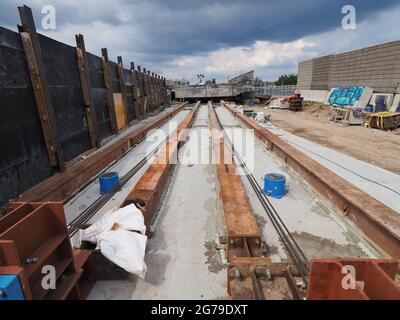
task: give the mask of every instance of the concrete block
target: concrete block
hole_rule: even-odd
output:
[[[400,103],[400,94],[396,94],[393,99],[393,102],[391,108],[390,107],[389,111],[395,112]]]
[[[298,91],[301,95],[305,101],[309,101],[316,102],[324,103],[324,101],[325,101],[329,91],[327,90],[298,90]]]
[[[373,93],[373,89],[369,87],[365,86],[349,86],[345,87],[340,87],[332,88],[328,94],[324,104],[332,105],[347,106],[356,108],[365,109],[371,99]]]

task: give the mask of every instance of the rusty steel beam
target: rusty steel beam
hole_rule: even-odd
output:
[[[228,261],[227,282],[228,294],[234,299],[264,300],[264,296],[261,284],[256,269],[262,268],[271,265],[271,260],[264,257],[261,248],[261,237],[259,228],[251,207],[240,177],[237,173],[236,166],[232,160],[232,154],[225,144],[222,136],[220,133],[222,129],[218,121],[217,116],[211,102],[209,102],[209,111],[212,136],[216,162],[216,169],[220,194],[227,232],[227,253]]]
[[[223,208],[227,230],[228,240],[235,237],[260,238],[260,232],[254,215],[251,208],[245,191],[240,178],[236,172],[236,167],[232,160],[232,156],[230,151],[226,146],[223,139],[219,133],[221,129],[218,122],[213,108],[209,102],[210,119],[213,142],[216,158],[216,168],[220,189],[220,193],[223,204]]]
[[[22,25],[19,30],[30,74],[31,81],[37,109],[39,115],[50,164],[58,167],[60,171],[65,171],[65,163],[57,131],[53,106],[47,83],[45,70],[42,58],[41,49],[31,9],[28,6],[18,7]]]
[[[101,143],[98,131],[96,113],[91,91],[91,82],[88,69],[88,63],[83,34],[78,34],[80,35],[75,35],[77,47],[76,50],[77,54],[77,58],[80,76],[83,94],[84,100],[85,110],[90,136],[92,147],[99,148],[101,147]]]
[[[144,221],[148,231],[155,212],[160,204],[161,198],[167,186],[169,177],[172,175],[176,165],[176,161],[172,161],[177,158],[178,151],[187,134],[187,130],[191,125],[194,119],[195,114],[198,108],[199,101],[178,127],[175,134],[170,138],[166,145],[161,148],[153,162],[146,171],[127,197],[122,205],[123,206],[128,202],[132,201],[140,204],[144,209],[142,212],[144,217]]]
[[[312,259],[309,287],[307,294],[307,300],[400,300],[400,287],[394,281],[398,268],[399,262],[394,259]],[[348,278],[344,281],[349,287],[344,288],[342,284],[345,277]],[[349,273],[349,267],[353,267],[354,274]],[[344,267],[346,267],[346,271],[342,272]],[[354,281],[352,287],[350,281]],[[362,282],[363,286],[358,285]]]
[[[64,202],[80,189],[84,186],[100,172],[114,161],[119,159],[130,149],[136,144],[146,137],[146,135],[149,131],[162,125],[186,106],[187,102],[185,102],[165,113],[149,124],[129,134],[112,144],[98,150],[72,167],[68,167],[63,173],[59,173],[40,183],[25,192],[19,197],[18,201],[59,201]]]
[[[118,56],[117,59],[118,63],[117,68],[118,66],[118,75],[120,87],[122,98],[123,103],[124,115],[126,126],[127,127],[129,127],[129,123],[127,110],[126,91],[124,76],[124,69],[123,65],[122,56]]]
[[[110,116],[112,132],[116,134],[118,131],[116,114],[111,81],[110,74],[110,68],[109,63],[108,52],[106,48],[102,48],[101,50],[102,54],[102,61],[104,76],[104,83],[106,90],[107,103]]]
[[[223,106],[228,110],[237,118],[243,122],[247,127],[253,129],[256,136],[266,143],[268,150],[275,153],[286,164],[293,169],[321,196],[331,203],[360,228],[366,236],[368,241],[372,242],[379,250],[394,258],[400,258],[400,215],[396,212],[369,195],[322,165],[257,123],[252,119],[238,112],[231,107],[226,102],[222,101]]]
[[[134,112],[135,116],[134,118],[140,120],[144,119],[140,111],[140,107],[139,103],[140,95],[136,77],[135,74],[135,67],[134,62],[131,62],[130,67],[131,78],[132,84],[132,95]]]

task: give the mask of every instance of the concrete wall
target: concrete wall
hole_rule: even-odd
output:
[[[375,92],[388,93],[400,93],[400,41],[396,41],[347,52],[321,57],[314,59],[300,62],[298,68],[298,80],[297,89],[328,90],[333,87],[340,87],[356,85],[363,85],[373,88]]]
[[[298,91],[301,95],[305,101],[309,101],[316,102],[324,103],[326,99],[329,92],[328,90],[310,90],[300,89],[302,90],[298,90]]]
[[[315,90],[327,90],[327,87],[329,87],[330,77],[331,68],[334,55],[327,55],[329,56],[320,57],[313,60],[312,68],[312,72],[311,87]]]
[[[202,86],[186,86],[180,87],[175,89],[175,98],[179,99],[182,98],[196,98],[227,97],[233,97],[238,95],[235,85],[218,85],[218,87]]]
[[[312,84],[313,64],[313,60],[308,60],[306,61],[300,62],[298,65],[298,74],[297,89],[305,89],[309,90],[312,89]]]

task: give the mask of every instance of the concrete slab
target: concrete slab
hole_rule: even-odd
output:
[[[78,216],[91,204],[100,196],[100,187],[97,179],[86,186],[82,191],[78,193],[64,205],[64,210],[66,215],[67,223],[69,223]],[[111,171],[119,172],[120,178],[151,152],[151,146],[154,145],[153,139],[156,135],[151,133],[148,137],[149,139],[144,140],[117,162],[102,171],[104,172]],[[92,221],[97,219],[98,217],[121,204],[148,167],[149,163],[148,163],[132,178],[123,186],[105,206],[101,208]],[[182,110],[172,119],[177,121],[174,126],[171,126],[167,123],[160,127],[160,130],[164,131],[165,133],[172,132],[176,127],[187,115],[190,112],[186,110]]]
[[[301,90],[297,90],[301,95],[301,97],[303,97],[305,101],[309,101],[316,102],[324,103],[329,92],[328,90],[311,90],[299,89]]]
[[[184,165],[178,165],[169,187],[157,219],[152,227],[155,233],[153,238],[149,240],[145,258],[148,270],[145,280],[134,278],[128,281],[98,281],[88,299],[223,299],[227,297],[226,278],[226,270],[216,246],[219,236],[224,235],[224,225],[221,213],[218,209],[215,180],[215,170],[213,165],[207,164],[196,164],[189,161]],[[208,117],[207,106],[201,106],[189,135],[189,139],[180,152],[180,158],[185,154],[195,153],[198,147],[197,138],[208,125]],[[211,141],[200,145],[204,154],[211,153]]]
[[[328,204],[322,202],[296,174],[281,163],[273,154],[266,150],[266,146],[255,137],[254,160],[254,169],[253,174],[261,187],[263,183],[262,178],[266,173],[274,172],[286,175],[289,193],[280,200],[269,197],[271,202],[286,225],[303,250],[307,258],[366,257],[377,257],[378,253],[366,242],[355,226],[336,213]],[[250,202],[256,215],[265,240],[269,248],[269,257],[275,262],[283,261],[288,258],[284,248],[267,214],[257,198],[246,177],[241,177],[248,194]],[[219,106],[216,110],[222,124],[231,124],[236,121],[228,110]],[[237,127],[243,128],[237,121]]]

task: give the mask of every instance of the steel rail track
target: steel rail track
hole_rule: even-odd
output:
[[[284,223],[268,198],[263,192],[261,187],[253,175],[240,155],[236,152],[233,144],[230,140],[220,120],[216,111],[214,110],[216,117],[218,123],[223,132],[227,142],[230,147],[232,152],[232,156],[236,158],[239,166],[244,169],[247,178],[250,184],[267,214],[290,256],[293,262],[306,285],[310,268],[308,260],[304,253]]]
[[[148,154],[144,157],[131,169],[120,179],[119,184],[115,186],[108,192],[102,195],[98,198],[87,208],[77,217],[69,223],[68,228],[68,232],[70,237],[74,236],[82,226],[86,223],[108,202],[121,188],[124,185],[133,177],[134,177],[139,170],[146,165],[149,159],[153,157],[160,149],[164,145],[166,144],[170,137],[169,133],[164,140],[161,142]],[[132,150],[131,150],[126,154],[128,155]]]

